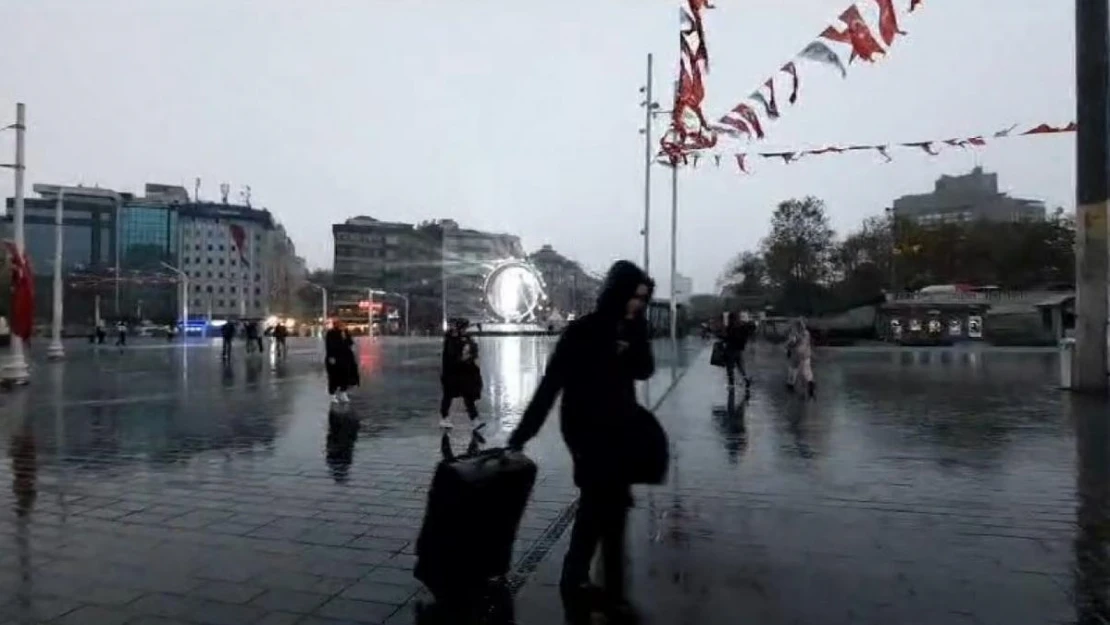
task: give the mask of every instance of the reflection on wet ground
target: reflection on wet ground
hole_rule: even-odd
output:
[[[633,595],[656,623],[821,623],[1104,623],[1109,617],[1110,426],[1107,402],[1065,395],[1056,388],[1056,359],[1052,353],[1005,351],[819,351],[815,364],[819,388],[817,401],[807,402],[784,389],[782,354],[759,349],[751,397],[727,394],[723,374],[699,360],[658,410],[673,442],[672,472],[666,486],[639,490],[629,534]],[[518,598],[518,620],[533,625],[561,622],[555,585],[564,544],[559,544]]]
[[[439,341],[382,339],[358,343],[363,382],[349,407],[330,411],[316,341],[292,341],[289,359],[237,354],[230,366],[220,364],[218,347],[145,344],[124,350],[73,346],[62,364],[34,360],[33,386],[0,396],[0,433],[9,459],[0,464],[0,479],[12,485],[0,493],[0,623],[255,624],[409,621],[410,612],[401,608],[418,590],[411,576],[413,541],[423,512],[425,493],[442,444],[437,426]],[[551,347],[550,338],[507,337],[481,340],[486,391],[479,409],[494,420],[488,429],[489,444],[497,444],[516,423],[539,378]],[[530,555],[574,497],[557,428],[548,428],[528,450],[542,467],[533,498],[519,532],[518,556]],[[668,364],[681,365],[685,352],[657,346],[662,374],[643,390],[649,399],[659,397],[669,385]],[[462,414],[447,442],[460,451],[473,441]]]

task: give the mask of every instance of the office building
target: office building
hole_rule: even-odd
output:
[[[270,212],[246,206],[221,203],[193,202],[177,205],[180,234],[180,268],[189,275],[189,305],[191,318],[204,317],[215,319],[264,319],[271,314],[272,263],[285,261],[278,258],[271,241],[276,225]]]
[[[440,333],[444,319],[459,317],[478,323],[497,321],[486,306],[484,288],[486,278],[502,263],[509,260],[524,260],[523,250],[518,236],[461,228],[456,221],[444,219],[414,224],[383,221],[361,215],[333,225],[334,247],[334,287],[332,295],[333,313],[360,329],[367,324],[371,301],[382,319],[395,319],[382,327],[385,331],[402,330],[396,321],[404,315],[404,297],[409,298],[411,331]],[[371,300],[369,290],[385,291]]]
[[[332,226],[334,241],[334,284],[330,297],[331,312],[353,326],[362,327],[368,325],[371,301],[377,310],[376,322],[389,317],[399,320],[404,316],[404,297],[408,297],[411,330],[438,332],[442,317],[442,262],[443,230],[438,222],[428,222],[416,225],[397,222],[386,222],[363,215]],[[371,290],[387,292],[370,299]],[[394,323],[396,331],[406,331]]]
[[[975,167],[970,173],[959,176],[941,176],[935,183],[934,190],[929,193],[903,196],[893,201],[892,209],[895,217],[910,220],[923,225],[979,221],[1004,222],[1040,221],[1045,219],[1046,213],[1044,201],[1015,198],[999,191],[998,177],[997,173],[987,173],[980,167]]]
[[[55,217],[58,194],[63,192],[63,275],[81,274],[97,277],[89,280],[65,281],[64,324],[85,323],[93,319],[95,296],[110,297],[113,293],[104,280],[115,265],[118,211],[124,197],[116,191],[91,187],[36,184],[31,189],[40,196],[25,198],[25,249],[35,277],[36,318],[42,323],[52,317],[52,287],[55,253]],[[8,197],[4,228],[10,236],[14,199]]]

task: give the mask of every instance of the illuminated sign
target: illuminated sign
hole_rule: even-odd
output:
[[[380,312],[383,308],[383,302],[371,302],[368,300],[361,300],[358,304],[358,308],[363,311],[367,311],[372,308],[375,312]]]

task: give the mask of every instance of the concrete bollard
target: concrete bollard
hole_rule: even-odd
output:
[[[1059,344],[1060,388],[1068,390],[1073,389],[1073,374],[1075,359],[1076,342],[1074,338],[1065,338],[1060,340]]]

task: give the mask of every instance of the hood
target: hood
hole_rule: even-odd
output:
[[[613,264],[607,274],[597,301],[597,312],[603,315],[618,317],[623,316],[627,302],[634,294],[639,285],[646,284],[649,288],[648,299],[654,291],[654,282],[645,272],[632,262],[625,260],[621,260]]]

